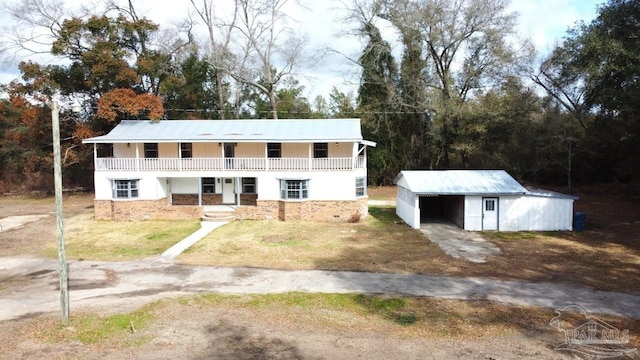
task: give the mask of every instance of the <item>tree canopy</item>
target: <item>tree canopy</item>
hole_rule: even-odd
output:
[[[84,108],[81,116],[72,116],[63,109],[63,154],[67,186],[91,186],[92,150],[81,145],[81,139],[107,132],[123,119],[192,119],[361,117],[364,137],[379,144],[369,151],[369,184],[390,184],[401,169],[504,168],[520,179],[539,183],[572,184],[617,181],[640,185],[640,172],[636,156],[640,151],[640,102],[640,3],[628,0],[610,0],[598,8],[596,19],[571,27],[563,41],[537,62],[529,41],[512,36],[518,20],[506,0],[352,0],[344,9],[345,24],[363,45],[350,60],[358,69],[358,88],[334,86],[327,94],[319,94],[310,100],[297,66],[307,59],[305,36],[292,31],[292,10],[301,4],[292,0],[191,0],[192,17],[178,26],[160,23],[138,15],[133,0],[121,7],[116,0],[106,0],[92,8],[71,14],[54,0],[17,0],[7,5],[8,12],[24,26],[32,26],[32,34],[45,33],[43,37],[15,34],[10,43],[22,54],[43,45],[59,62],[22,61],[19,66],[21,78],[1,86],[6,98],[0,99],[0,187],[11,188],[27,182],[32,189],[51,190],[51,167],[50,102],[54,97],[79,100]],[[202,38],[195,30],[201,25],[207,30]]]

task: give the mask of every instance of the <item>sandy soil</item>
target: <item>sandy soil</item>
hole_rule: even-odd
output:
[[[553,346],[561,341],[557,334],[514,333],[495,336],[480,336],[474,339],[431,339],[418,336],[400,336],[379,331],[363,330],[312,328],[303,324],[284,324],[261,312],[221,308],[205,309],[182,306],[172,306],[164,309],[161,317],[151,325],[128,335],[127,343],[140,345],[130,346],[123,344],[104,346],[85,345],[75,342],[48,342],[30,335],[37,326],[36,321],[55,322],[51,317],[8,322],[3,324],[4,329],[12,334],[21,334],[19,342],[9,342],[6,337],[0,341],[1,359],[33,359],[50,358],[73,359],[297,359],[568,359],[576,358],[553,350]]]

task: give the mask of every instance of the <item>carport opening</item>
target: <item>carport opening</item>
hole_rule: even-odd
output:
[[[453,223],[461,228],[464,228],[464,196],[460,195],[439,195],[435,196],[423,196],[419,198],[420,216],[420,223],[441,222],[449,222]]]

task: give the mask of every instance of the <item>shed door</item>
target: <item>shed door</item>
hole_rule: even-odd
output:
[[[483,198],[482,229],[485,230],[498,230],[498,198]]]

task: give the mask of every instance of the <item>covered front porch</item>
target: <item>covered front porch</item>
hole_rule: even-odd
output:
[[[198,178],[167,178],[167,187],[169,195],[169,201],[171,205],[224,206],[256,206],[257,202],[257,179],[253,177],[200,177]]]

